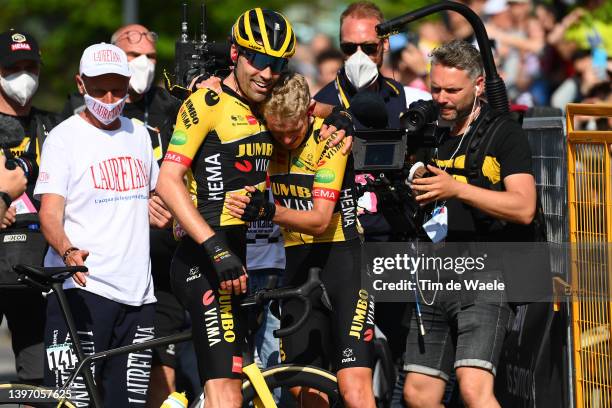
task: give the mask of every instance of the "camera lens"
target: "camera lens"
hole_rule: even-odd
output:
[[[431,101],[418,100],[410,105],[407,111],[403,113],[400,119],[403,127],[404,127],[410,132],[419,132],[425,125],[434,121],[438,118],[439,111],[435,102]]]

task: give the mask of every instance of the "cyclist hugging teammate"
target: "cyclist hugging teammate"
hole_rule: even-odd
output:
[[[331,302],[332,310],[328,310],[320,300],[320,292],[313,299],[313,311],[306,324],[294,334],[281,339],[283,362],[320,366],[326,368],[331,364],[337,374],[341,394],[346,407],[375,407],[372,391],[371,353],[374,330],[374,299],[360,285],[360,245],[356,225],[355,191],[352,158],[340,152],[344,142],[334,146],[318,136],[323,119],[312,116],[314,107],[305,78],[298,74],[284,74],[260,108],[268,128],[276,142],[269,169],[272,190],[276,204],[266,201],[264,193],[250,187],[251,197],[232,194],[226,205],[231,214],[244,220],[269,219],[282,226],[286,250],[285,280],[291,287],[305,283],[309,268],[314,266],[322,268],[321,279]],[[290,300],[282,303],[281,325],[286,327],[299,318],[302,307],[297,300]],[[300,390],[292,390],[301,393],[300,400],[310,407],[326,406],[320,396]]]
[[[296,40],[290,23],[278,12],[256,8],[243,13],[232,27],[232,44],[230,54],[236,68],[222,81],[221,94],[209,89],[200,89],[186,100],[179,111],[175,130],[162,166],[156,190],[187,234],[180,243],[174,256],[171,274],[175,293],[190,312],[193,324],[193,338],[198,359],[198,369],[204,385],[207,407],[240,407],[242,403],[241,390],[242,356],[241,348],[246,331],[246,313],[239,308],[240,296],[246,292],[247,277],[245,268],[246,228],[244,221],[231,215],[224,205],[231,193],[246,195],[245,186],[255,186],[263,192],[269,160],[273,153],[272,138],[252,107],[265,100],[286,67],[288,60],[295,52]],[[330,124],[339,122],[337,113],[327,119]],[[325,133],[329,134],[336,130],[331,125]],[[189,191],[184,182],[185,175],[189,181]]]

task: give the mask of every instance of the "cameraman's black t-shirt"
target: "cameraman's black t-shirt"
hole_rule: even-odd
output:
[[[533,174],[531,152],[527,137],[518,123],[511,121],[505,121],[503,125],[492,135],[485,133],[485,139],[493,137],[482,166],[482,171],[484,175],[496,190],[503,190],[503,179],[509,175],[522,173]],[[481,110],[479,116],[470,128],[469,132],[461,143],[462,136],[447,136],[442,142],[437,151],[437,157],[434,151],[434,162],[460,182],[467,183],[467,179],[463,173],[465,162],[468,140],[471,132],[475,130],[478,122],[484,117],[487,108],[485,104]],[[483,232],[477,227],[471,207],[456,199],[451,199],[446,202],[448,213],[448,231],[447,242],[454,242],[477,241],[483,239]],[[486,232],[486,241],[525,241],[526,230],[517,226],[517,228],[505,229],[497,235]],[[461,142],[459,149],[456,154],[452,156]]]

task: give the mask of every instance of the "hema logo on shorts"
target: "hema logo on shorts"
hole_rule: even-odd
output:
[[[27,235],[25,234],[11,234],[9,235],[5,235],[3,239],[4,244],[5,243],[16,242],[26,242],[27,240]]]

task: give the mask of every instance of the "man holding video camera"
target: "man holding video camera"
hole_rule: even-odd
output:
[[[38,202],[34,200],[32,194],[38,171],[37,161],[46,135],[57,122],[55,114],[32,107],[32,99],[38,87],[41,63],[41,57],[38,43],[31,35],[21,31],[10,30],[0,34],[0,128],[2,149],[6,157],[0,165],[4,168],[17,168],[24,173],[27,179],[26,193],[18,196],[8,191],[11,201],[4,195],[5,204],[9,204],[1,219],[0,234],[0,284],[5,285],[17,285],[16,276],[12,268],[15,264],[24,263],[41,265],[46,249],[46,243],[39,229]],[[15,355],[17,376],[20,382],[42,383],[44,358],[43,343],[43,333],[45,317],[45,303],[41,293],[31,289],[2,289],[0,300],[0,319],[5,315],[12,337],[12,347]],[[3,184],[0,180],[0,190]]]
[[[536,205],[536,190],[528,141],[520,126],[506,115],[493,110],[481,98],[484,91],[484,76],[481,56],[475,47],[464,41],[452,41],[432,51],[431,79],[432,107],[439,109],[438,125],[444,123],[450,127],[450,132],[433,152],[430,164],[417,164],[411,182],[418,201],[432,217],[424,226],[433,242],[463,242],[524,242],[534,240]],[[404,398],[410,407],[441,406],[445,385],[454,370],[462,399],[467,407],[500,407],[493,392],[494,378],[508,323],[513,317],[506,291],[463,291],[457,298],[438,300],[431,305],[421,302],[420,310],[413,314],[407,342],[404,369],[408,372],[404,388]],[[490,267],[479,276],[480,280],[494,279],[503,280],[504,276]],[[418,330],[423,324],[427,329],[426,335]]]

